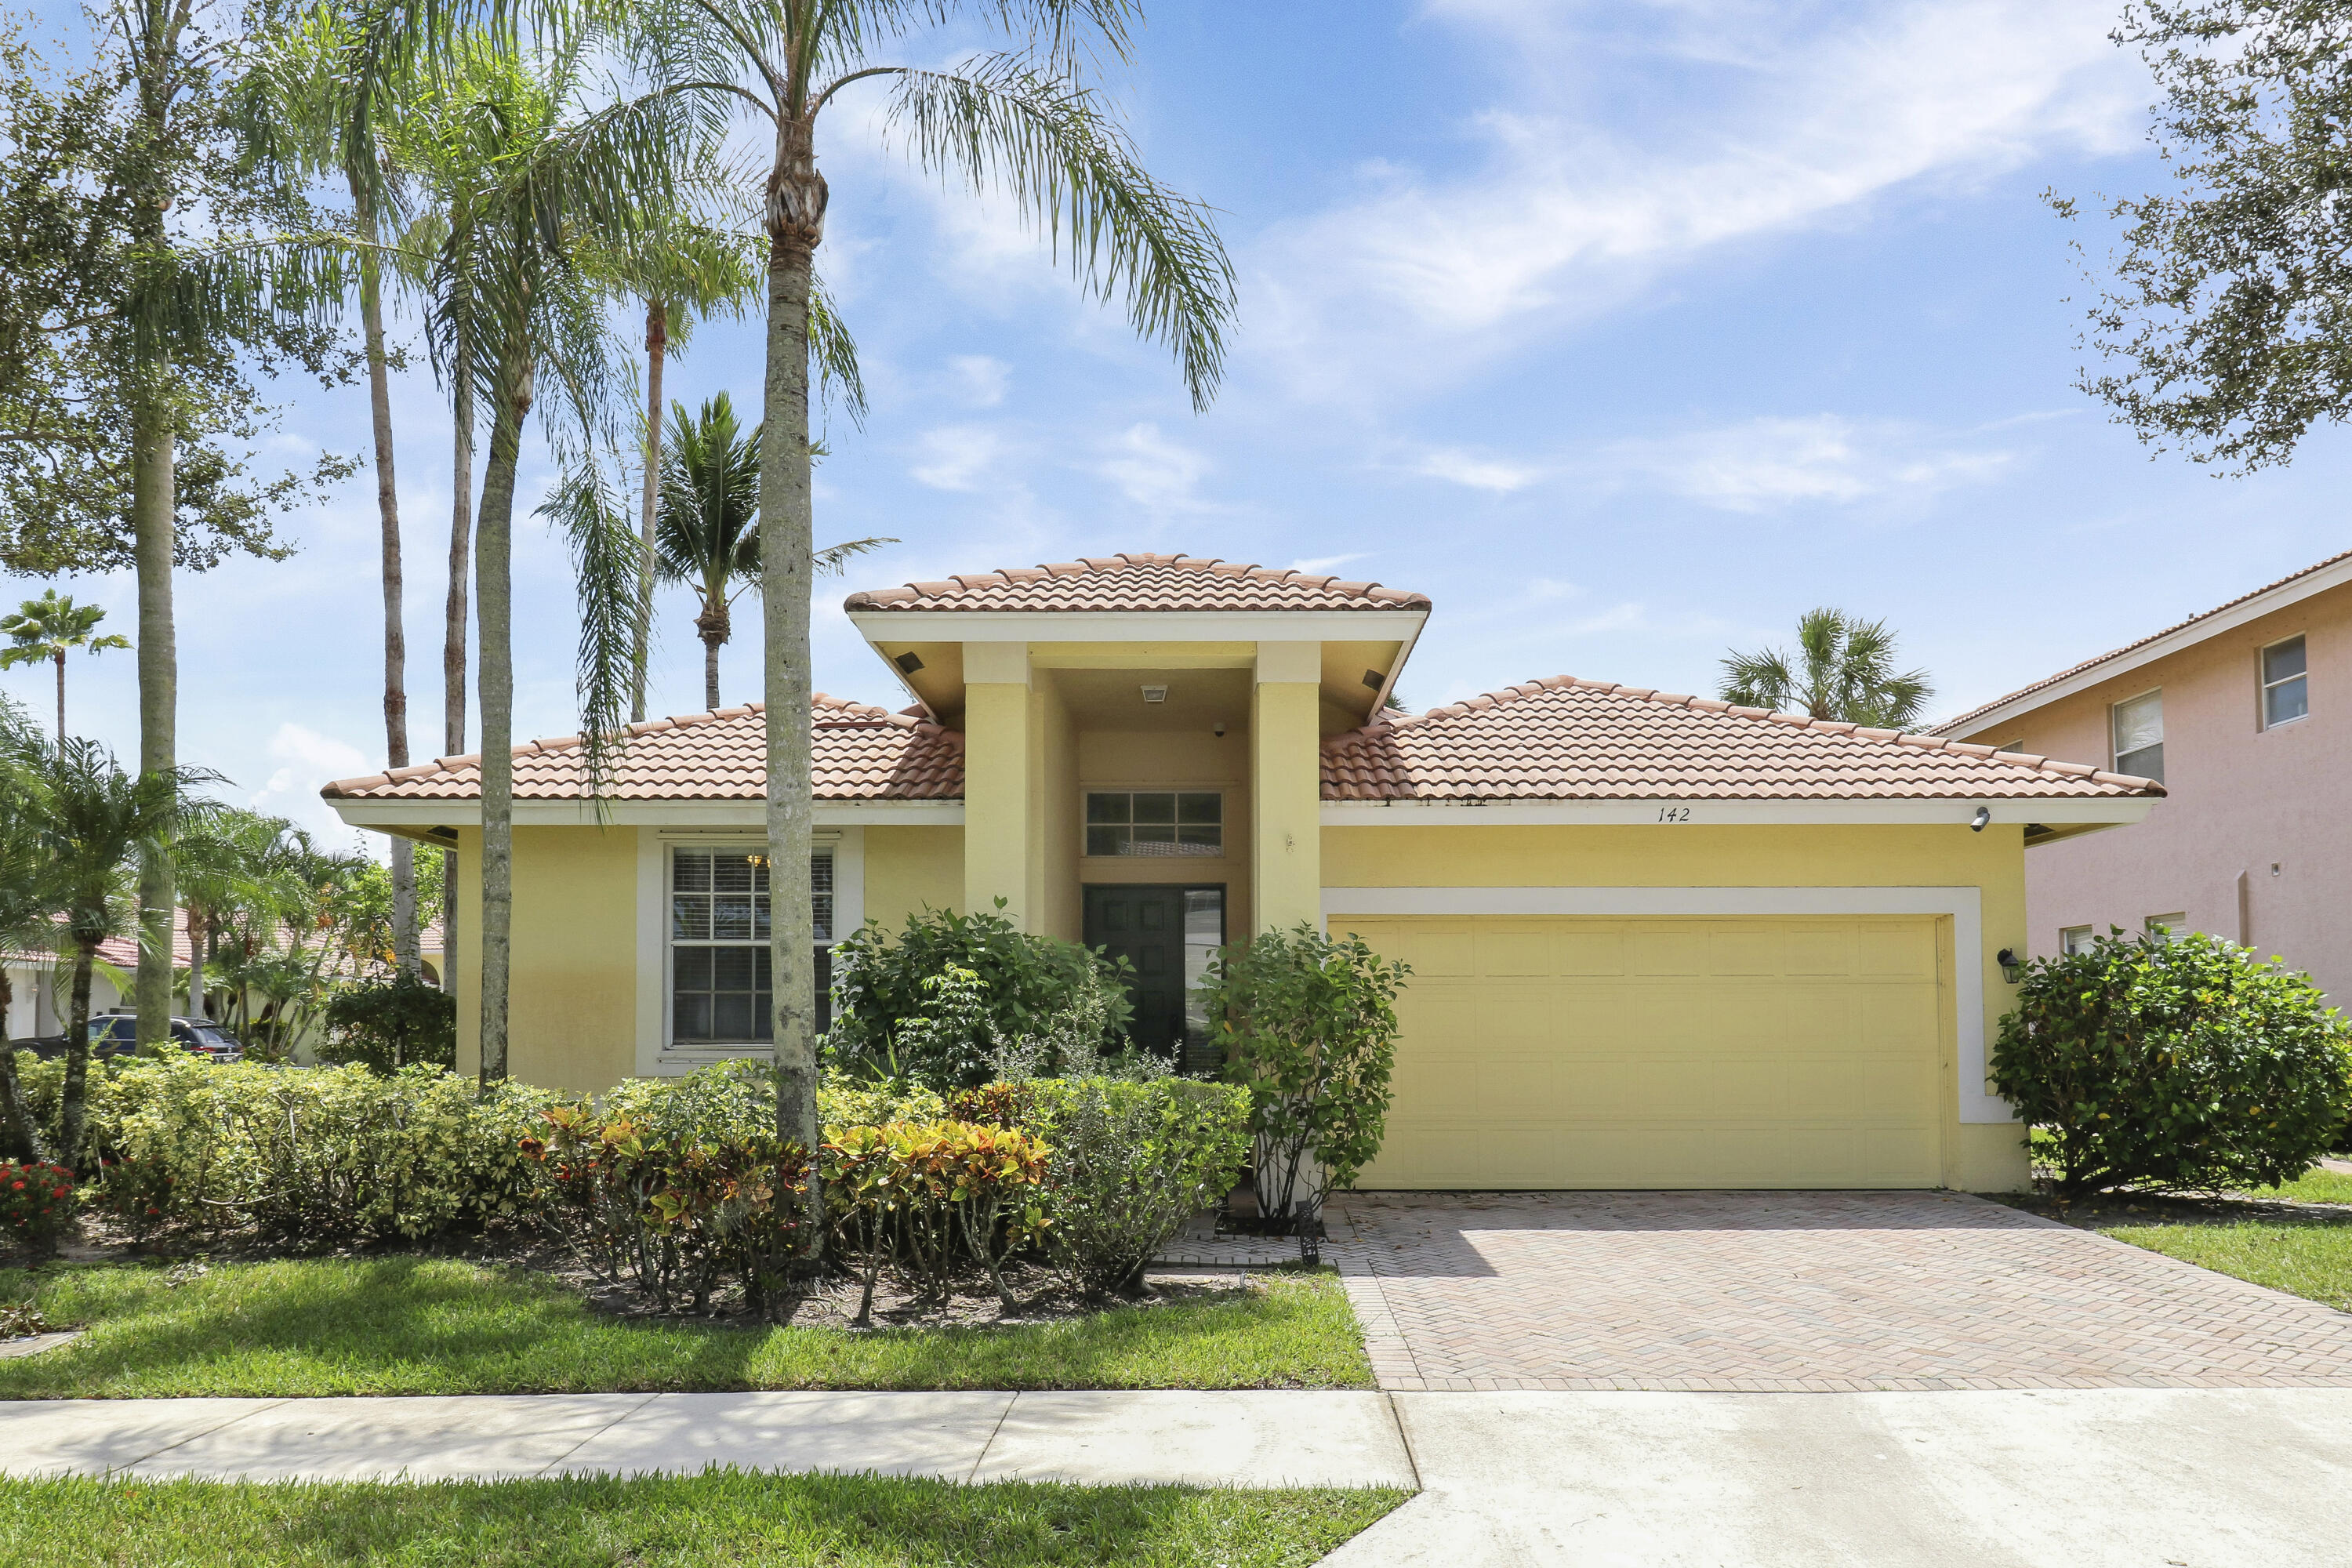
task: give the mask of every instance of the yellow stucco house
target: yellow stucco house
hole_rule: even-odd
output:
[[[1304,920],[1354,932],[1412,964],[1386,1146],[1360,1184],[1383,1188],[2019,1186],[2027,1173],[2017,1124],[1985,1082],[1988,1039],[2011,994],[1995,955],[2024,945],[2027,844],[2140,819],[2162,789],[2086,766],[1563,677],[1526,683],[1411,718],[1382,710],[1432,610],[1427,598],[1368,584],[1178,555],[1129,554],[853,594],[846,613],[913,703],[900,712],[820,696],[813,714],[820,940],[929,906],[1004,910],[1024,928],[1118,950],[1136,966],[1139,1035],[1180,1047],[1200,1026],[1186,994],[1222,942]],[[764,733],[756,704],[634,726],[601,824],[572,737],[517,749],[510,1069],[522,1079],[583,1091],[763,1048],[765,942],[756,942]],[[456,758],[329,785],[324,795],[346,821],[457,851],[457,989],[463,997],[478,970],[478,758]]]

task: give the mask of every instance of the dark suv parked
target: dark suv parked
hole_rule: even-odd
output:
[[[211,1021],[176,1017],[170,1020],[172,1039],[187,1052],[216,1061],[234,1062],[243,1059],[242,1044],[224,1027]],[[93,1057],[102,1058],[135,1053],[135,1014],[118,1012],[93,1016],[88,1024]],[[31,1050],[46,1059],[65,1054],[66,1036],[60,1033],[12,1042],[16,1048]]]

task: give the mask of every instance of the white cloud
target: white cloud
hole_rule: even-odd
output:
[[[319,796],[319,790],[329,782],[382,771],[382,763],[350,743],[289,721],[280,724],[268,742],[268,758],[276,765],[264,785],[249,796],[247,805],[255,811],[286,817],[314,834],[327,846],[341,847],[352,832]]]
[[[1991,480],[2010,465],[2014,454],[1998,448],[1969,448],[1913,426],[1889,421],[1858,421],[1827,414],[1800,418],[1761,417],[1718,428],[1611,444],[1587,468],[1601,482],[1659,489],[1726,511],[1758,512],[1804,503],[1850,504],[1892,497],[1923,497],[1952,488]]]
[[[1602,133],[1549,78],[1592,83],[1597,41],[1561,11],[1502,10],[1486,0],[1453,0],[1437,16],[1495,44],[1514,79],[1511,99],[1468,118],[1465,129],[1486,152],[1475,174],[1444,181],[1384,163],[1367,170],[1365,196],[1269,236],[1249,266],[1253,324],[1298,390],[1348,401],[1458,374],[1487,357],[1525,347],[1532,331],[1570,323],[1636,295],[1662,272],[1726,243],[1819,225],[1906,184],[1979,178],[2018,165],[2054,144],[2118,150],[2147,92],[2133,63],[2105,39],[2113,8],[2104,0],[1915,0],[1824,26],[1774,26],[1753,6],[1683,6],[1673,15],[1639,14],[1642,48],[1614,52],[1673,56],[1674,79],[1691,100],[1646,115],[1637,142]],[[1708,38],[1710,71],[1694,89],[1690,60]],[[1620,96],[1650,85],[1633,60]],[[1675,26],[1694,8],[1707,26]]]
[[[960,398],[970,405],[977,407],[993,407],[1004,400],[1010,385],[1011,367],[1004,362],[987,355],[961,355],[950,360],[950,365]]]
[[[1544,477],[1544,470],[1536,467],[1473,453],[1461,448],[1438,448],[1424,456],[1415,467],[1415,473],[1474,489],[1507,495],[1528,487]]]
[[[1328,574],[1345,564],[1365,558],[1367,552],[1359,552],[1296,560],[1291,563],[1290,570],[1305,574]]]
[[[1211,466],[1203,455],[1167,440],[1154,423],[1135,424],[1111,445],[1111,456],[1095,465],[1095,471],[1112,481],[1131,502],[1154,510],[1195,509],[1194,488]]]
[[[972,491],[980,489],[983,479],[999,454],[1001,442],[993,432],[976,426],[942,426],[926,433],[919,441],[920,460],[909,470],[912,477],[929,488],[951,491]]]

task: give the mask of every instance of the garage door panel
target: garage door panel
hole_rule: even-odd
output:
[[[1933,1184],[1940,1174],[1939,1022],[1948,1005],[1939,988],[1937,926],[1932,920],[1829,917],[1724,919],[1378,917],[1364,921],[1366,939],[1382,952],[1432,952],[1475,971],[1414,974],[1400,1002],[1402,1034],[1388,1142],[1362,1184],[1373,1187],[1881,1186]]]

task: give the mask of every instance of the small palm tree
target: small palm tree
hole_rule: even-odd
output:
[[[39,827],[37,775],[47,760],[47,746],[15,703],[0,698],[0,952],[25,952],[47,950],[55,943],[58,917],[63,910],[62,886]],[[0,963],[0,1157],[36,1162],[46,1158],[37,1123],[25,1104],[16,1077],[14,1049],[5,1039],[5,1022],[14,1000],[6,966]]]
[[[693,416],[682,404],[673,405],[655,535],[655,565],[661,581],[689,584],[698,599],[696,630],[705,647],[705,698],[710,710],[719,707],[719,651],[730,638],[733,599],[757,584],[761,568],[757,521],[761,431],[742,432],[729,395],[723,392],[706,401]]]
[[[140,860],[164,856],[175,833],[205,821],[218,807],[187,794],[194,785],[217,781],[218,775],[183,767],[127,774],[111,752],[94,742],[69,739],[29,778],[26,805],[37,825],[42,847],[58,881],[64,940],[73,965],[67,1024],[67,1055],[58,1162],[71,1167],[79,1159],[86,1114],[90,984],[100,944],[134,929],[133,872]]]
[[[10,646],[0,651],[0,670],[48,659],[55,664],[57,693],[57,735],[61,744],[66,735],[66,681],[68,652],[79,647],[93,655],[109,648],[129,649],[132,644],[119,635],[94,636],[106,613],[101,606],[80,605],[50,588],[38,599],[25,600],[17,611],[0,618],[0,634],[8,637]]]
[[[1895,673],[1895,637],[1884,621],[1865,621],[1826,606],[1807,612],[1799,622],[1797,660],[1780,649],[1751,653],[1731,650],[1722,663],[1725,674],[1718,695],[1732,703],[1879,728],[1901,730],[1917,720],[1934,691],[1923,669]]]

